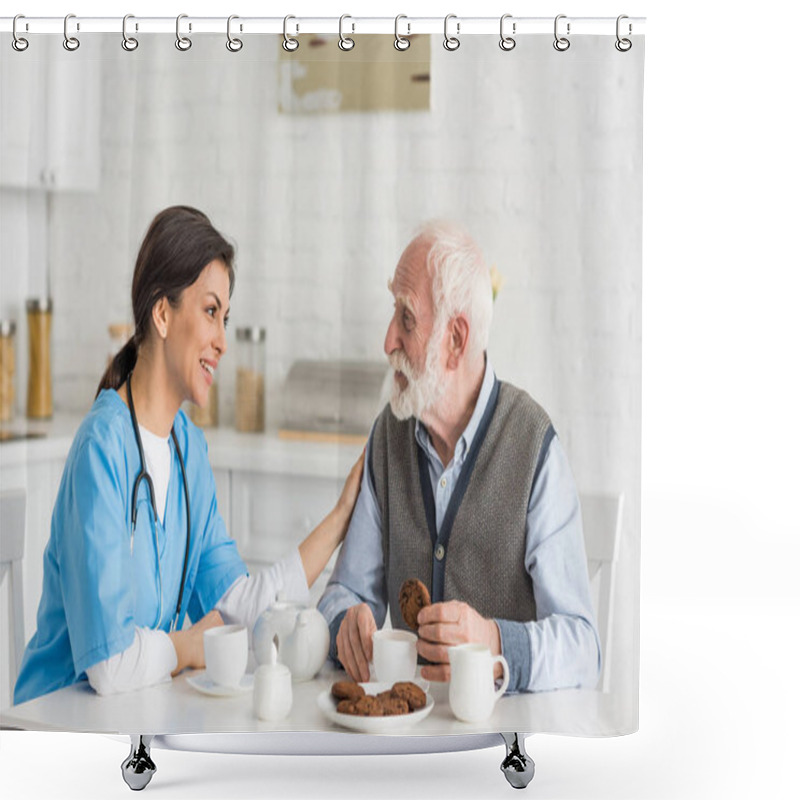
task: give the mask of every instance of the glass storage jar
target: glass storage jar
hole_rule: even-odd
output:
[[[53,416],[52,382],[50,354],[50,344],[53,302],[50,298],[32,298],[26,302],[29,349],[29,365],[27,407],[27,417],[34,419],[47,419]]]
[[[109,347],[106,366],[109,366],[111,362],[127,343],[133,334],[134,329],[132,324],[127,323],[113,323],[108,325]]]
[[[265,410],[266,329],[262,327],[253,326],[236,328],[237,368],[236,381],[235,426],[238,431],[249,432],[260,432],[265,430],[266,415]]]
[[[218,371],[214,377],[214,381],[209,388],[208,398],[205,407],[201,407],[192,403],[188,403],[188,414],[193,423],[199,427],[204,428],[214,428],[218,426]]]
[[[11,320],[0,320],[0,423],[13,421],[15,397],[15,372],[16,368],[15,355],[15,343],[16,323]]]

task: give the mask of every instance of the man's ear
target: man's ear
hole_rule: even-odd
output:
[[[166,339],[169,327],[170,311],[170,307],[169,302],[166,296],[162,296],[154,305],[152,311],[152,319],[156,334],[162,339]]]
[[[456,369],[459,365],[465,356],[468,344],[470,332],[469,323],[465,316],[460,314],[453,318],[449,324],[449,349],[447,365],[449,369]]]

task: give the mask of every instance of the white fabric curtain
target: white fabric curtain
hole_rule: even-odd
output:
[[[469,36],[456,52],[445,52],[438,37],[415,36],[407,53],[396,53],[392,37],[359,38],[349,54],[338,50],[335,37],[302,37],[300,50],[287,56],[276,36],[249,37],[240,53],[229,53],[217,37],[197,37],[188,52],[177,52],[171,34],[150,35],[135,52],[123,52],[118,34],[84,36],[78,52],[64,52],[61,36],[39,36],[24,55],[3,47],[1,316],[18,320],[16,422],[24,420],[27,359],[24,308],[25,298],[47,294],[53,298],[52,373],[55,416],[80,416],[88,410],[109,351],[108,325],[130,321],[130,279],[138,246],[152,216],[167,205],[186,204],[201,208],[237,246],[237,276],[232,305],[229,352],[219,371],[219,423],[207,433],[213,464],[215,440],[235,423],[237,326],[266,326],[266,434],[276,437],[296,409],[287,401],[291,368],[300,360],[386,366],[382,343],[393,308],[386,282],[417,225],[430,218],[454,219],[473,235],[503,280],[495,301],[488,355],[498,377],[526,391],[549,412],[581,493],[623,497],[616,550],[604,679],[593,714],[577,722],[563,715],[555,696],[548,731],[597,735],[635,731],[638,725],[641,390],[641,296],[643,36],[626,54],[615,50],[613,36],[582,36],[565,53],[554,51],[552,36],[527,36],[511,53],[499,50],[497,36]],[[244,554],[265,557],[299,541],[307,530],[286,530],[284,542],[260,541],[258,518],[241,534]],[[340,382],[328,386],[322,407],[334,418],[346,415],[354,396]],[[336,480],[352,454],[346,445],[331,444]],[[274,501],[303,504],[303,489]],[[35,621],[35,598],[25,605],[29,628]],[[36,567],[30,567],[27,592],[36,594]],[[520,719],[521,730],[542,729],[538,720]],[[42,552],[28,552],[30,563],[40,563]],[[318,474],[302,484],[312,493]],[[325,487],[321,507],[332,498]]]

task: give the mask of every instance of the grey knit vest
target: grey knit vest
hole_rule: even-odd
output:
[[[460,474],[437,536],[434,499],[427,462],[415,439],[415,419],[397,421],[387,404],[377,420],[373,431],[371,469],[381,516],[386,589],[393,627],[406,627],[399,612],[398,592],[404,580],[418,577],[430,590],[432,601],[464,600],[485,617],[520,621],[537,619],[532,582],[525,566],[527,508],[536,475],[555,431],[546,412],[524,392],[508,384],[496,381],[488,404]]]

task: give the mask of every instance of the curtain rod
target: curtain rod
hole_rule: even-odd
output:
[[[202,17],[180,15],[181,35],[216,33],[225,35],[230,29],[237,34],[310,34],[399,34],[403,36],[414,34],[445,34],[445,17],[366,17],[346,15],[342,17],[231,17]],[[89,33],[123,33],[123,17],[40,17],[19,15],[16,24],[17,35],[67,33],[71,36]],[[646,17],[605,18],[571,17],[559,14],[557,25],[560,35],[615,35],[619,32],[624,36],[644,34]],[[447,21],[447,35],[500,34],[501,17],[461,17],[450,15]],[[503,29],[505,35],[554,34],[556,22],[553,17],[518,17],[504,14]],[[126,27],[127,33],[175,33],[179,21],[173,17],[138,17],[132,15],[127,18]],[[11,33],[14,29],[14,17],[1,17],[0,32]]]

